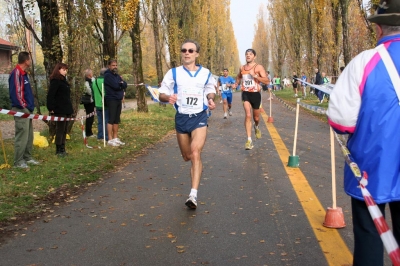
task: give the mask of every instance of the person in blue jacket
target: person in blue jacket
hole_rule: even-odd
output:
[[[27,70],[31,65],[32,61],[28,52],[23,51],[19,53],[17,66],[11,71],[9,78],[9,93],[11,102],[12,110],[13,111],[32,114],[34,110],[34,98],[31,86],[29,80]],[[14,118],[15,122],[15,131],[14,154],[14,166],[20,168],[29,168],[28,164],[36,165],[40,163],[32,158],[33,142],[33,129],[32,120],[15,116]]]
[[[365,187],[369,191],[384,216],[385,206],[389,205],[391,216],[393,233],[396,241],[400,243],[400,146],[399,135],[400,113],[400,90],[397,86],[400,82],[398,74],[400,70],[400,1],[381,0],[375,14],[368,17],[369,22],[375,23],[375,30],[378,41],[376,48],[361,52],[348,64],[339,77],[330,95],[330,100],[327,113],[330,124],[336,132],[349,134],[347,146],[354,160],[362,171],[368,174],[368,183]],[[344,190],[351,198],[354,239],[354,248],[353,265],[374,266],[384,266],[383,256],[384,252],[383,243],[380,238],[380,234],[385,235],[385,230],[377,230],[359,186],[359,182],[354,176],[349,166],[345,165],[344,178]]]
[[[109,117],[107,125],[108,136],[109,140],[108,140],[107,144],[111,146],[116,146],[125,145],[125,143],[120,140],[118,136],[118,130],[120,121],[120,117],[122,108],[122,100],[124,97],[124,92],[127,87],[127,84],[118,73],[118,69],[117,60],[113,59],[108,61],[108,68],[104,74],[104,78],[105,98],[106,106],[108,107]]]

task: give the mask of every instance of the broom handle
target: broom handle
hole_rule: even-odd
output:
[[[293,156],[295,156],[296,149],[297,143],[297,136],[298,126],[299,110],[299,99],[297,99],[296,110],[296,117],[295,128],[294,139],[293,152]]]
[[[332,180],[332,189],[333,205],[333,209],[336,209],[336,186],[335,167],[335,158],[334,139],[334,133],[332,128],[330,126],[330,134],[331,152],[331,162]]]
[[[7,166],[8,164],[5,151],[3,140],[2,135],[2,131],[0,131],[0,135],[1,143],[3,151],[5,163]]]
[[[272,92],[270,91],[269,95],[270,93],[270,107],[269,110],[270,108],[269,116],[272,117],[272,100],[271,102],[272,98]]]

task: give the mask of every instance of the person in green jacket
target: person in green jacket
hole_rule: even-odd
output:
[[[275,75],[275,79],[274,82],[275,80],[274,86],[274,90],[280,90],[281,88],[281,78],[277,75]]]
[[[104,139],[103,122],[103,102],[105,105],[105,101],[103,101],[104,91],[103,85],[104,81],[104,74],[107,69],[108,68],[102,68],[100,71],[100,76],[96,78],[93,82],[93,87],[94,99],[97,117],[98,124],[98,128],[97,139],[100,140]],[[104,124],[107,125],[108,121],[109,113],[108,115],[108,110],[104,105]],[[107,142],[108,140],[108,133],[106,128],[105,133],[105,138]]]

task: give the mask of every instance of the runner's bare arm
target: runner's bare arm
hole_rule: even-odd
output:
[[[242,77],[241,70],[240,68],[236,78],[235,87],[240,84]]]
[[[177,95],[176,94],[170,95],[164,94],[166,93],[160,93],[159,98],[160,101],[163,102],[168,102],[172,104],[174,104],[175,103],[177,99]]]
[[[257,65],[254,72],[256,73],[253,76],[254,78],[267,85],[270,84],[271,81],[269,80],[265,70],[263,66],[261,65]]]

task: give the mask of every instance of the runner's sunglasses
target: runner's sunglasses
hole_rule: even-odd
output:
[[[181,49],[182,54],[183,53],[187,53],[186,52],[192,53],[197,52],[195,50],[191,49],[186,49],[185,48]]]

